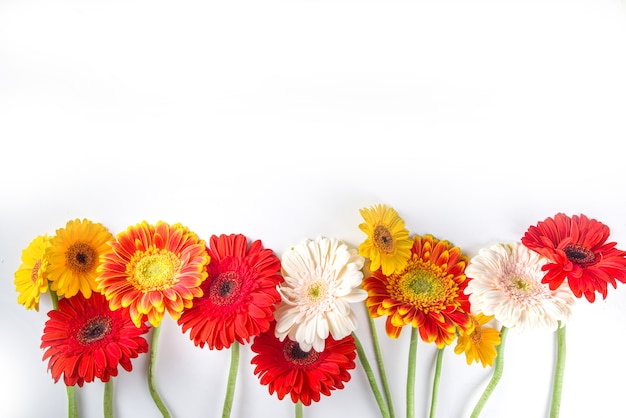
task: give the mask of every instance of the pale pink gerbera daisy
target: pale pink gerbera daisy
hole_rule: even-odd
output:
[[[465,271],[470,280],[465,291],[469,295],[472,311],[481,312],[487,315],[492,315],[504,326],[520,332],[527,329],[543,328],[553,330],[558,328],[559,321],[566,322],[570,317],[575,301],[574,295],[565,282],[553,290],[546,284],[541,283],[545,272],[541,268],[549,261],[520,243],[515,242],[508,244],[498,244],[482,249],[471,260]]]

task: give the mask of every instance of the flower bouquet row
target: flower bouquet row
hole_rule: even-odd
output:
[[[305,407],[341,388],[351,380],[351,371],[361,364],[382,418],[396,417],[374,319],[384,316],[386,336],[396,340],[406,325],[411,329],[405,396],[407,418],[415,415],[415,372],[418,340],[437,345],[429,415],[435,418],[444,349],[455,343],[454,353],[465,355],[468,364],[477,363],[492,369],[492,376],[470,417],[478,417],[502,376],[506,333],[542,328],[556,332],[558,349],[551,396],[550,417],[559,415],[565,355],[565,327],[577,297],[594,303],[597,293],[606,299],[608,286],[626,282],[626,254],[609,241],[609,227],[583,215],[568,216],[561,213],[529,227],[519,241],[486,246],[471,258],[449,241],[430,235],[411,235],[396,210],[381,204],[359,210],[364,221],[358,226],[367,236],[356,249],[339,239],[322,236],[300,242],[280,255],[242,234],[212,235],[206,242],[182,224],[140,222],[113,236],[104,225],[85,219],[73,219],[53,234],[37,236],[22,252],[22,263],[14,274],[18,302],[27,309],[39,311],[40,296],[47,293],[53,302],[41,338],[42,356],[55,383],[62,380],[67,389],[69,418],[79,417],[75,388],[97,380],[104,382],[104,417],[114,417],[113,381],[121,368],[131,373],[133,359],[148,354],[147,384],[153,400],[163,418],[173,416],[158,390],[154,370],[161,322],[167,314],[199,349],[230,350],[231,359],[222,416],[231,416],[241,346],[250,346],[255,374],[271,395],[293,402],[295,417],[302,417]],[[366,306],[376,362],[370,363],[357,333],[358,323],[353,307],[361,302]]]

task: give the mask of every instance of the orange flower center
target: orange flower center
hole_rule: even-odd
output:
[[[112,318],[102,315],[90,319],[79,331],[77,337],[79,342],[84,345],[87,345],[105,338],[112,330]]]
[[[473,322],[474,326],[474,330],[469,336],[471,340],[474,345],[478,345],[481,343],[482,339],[482,330],[481,326],[476,319],[472,318],[471,318]]]
[[[313,349],[307,352],[302,350],[297,342],[292,341],[288,340],[284,347],[283,352],[285,360],[294,364],[298,366],[306,366],[311,364],[315,362],[319,357],[319,353]]]
[[[576,264],[584,267],[595,263],[596,257],[593,251],[590,250],[577,244],[572,244],[567,246],[563,249],[568,259]]]
[[[41,267],[42,263],[41,259],[38,259],[35,263],[31,271],[31,280],[32,284],[37,283],[39,276],[39,271]]]
[[[161,291],[173,287],[178,281],[178,276],[182,264],[179,258],[173,253],[164,249],[160,249],[151,248],[145,252],[140,251],[134,254],[127,266],[127,271],[130,283],[137,289],[143,292],[154,291]]]
[[[232,304],[240,293],[241,287],[241,278],[235,271],[229,271],[220,274],[217,278],[212,281],[210,285],[209,296],[212,302],[218,305],[227,305]]]
[[[66,259],[66,263],[70,270],[79,273],[84,273],[92,271],[97,264],[98,256],[97,251],[92,246],[85,242],[76,242],[69,247],[65,254]]]
[[[373,241],[376,247],[381,251],[388,254],[392,253],[394,251],[395,245],[393,236],[387,227],[382,225],[378,225],[375,229],[373,235]]]

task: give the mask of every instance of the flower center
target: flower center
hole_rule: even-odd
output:
[[[411,268],[403,275],[399,278],[399,282],[397,287],[400,292],[398,300],[403,300],[413,305],[418,309],[422,310],[426,313],[438,307],[443,307],[442,303],[446,298],[446,290],[443,278],[437,272],[419,265]]]
[[[504,285],[512,295],[524,297],[535,295],[541,293],[542,289],[540,285],[536,281],[529,278],[523,275],[513,274],[504,278]]]
[[[76,242],[70,246],[65,254],[66,259],[66,263],[70,270],[80,273],[85,273],[94,269],[98,259],[98,255],[96,250],[90,245],[84,242]]]
[[[240,294],[241,286],[241,279],[237,272],[229,271],[220,274],[211,282],[209,290],[209,296],[212,302],[217,305],[228,305],[233,303]]]
[[[317,280],[312,282],[307,286],[306,291],[306,296],[309,302],[317,303],[324,299],[328,292],[328,285],[322,280]]]
[[[31,271],[31,282],[33,283],[37,283],[39,275],[39,271],[41,267],[42,264],[41,259],[38,259],[35,263]]]
[[[87,345],[105,338],[112,330],[112,318],[102,315],[90,319],[79,331],[77,337],[79,342],[84,345]]]
[[[298,366],[306,366],[311,364],[315,362],[319,357],[319,353],[313,349],[307,352],[302,350],[297,342],[290,340],[288,340],[285,345],[283,351],[284,356],[285,360],[294,364]]]
[[[469,336],[471,340],[474,345],[478,345],[481,343],[482,339],[482,329],[480,324],[473,317],[472,320],[474,324],[474,330]]]
[[[577,244],[571,244],[573,245],[568,245],[563,249],[568,259],[578,265],[583,266],[594,264],[596,259],[594,252]]]
[[[133,256],[128,268],[129,272],[130,281],[135,288],[143,292],[154,291],[160,291],[171,287],[178,281],[177,277],[181,267],[181,261],[175,254],[167,250],[151,249],[147,253],[141,252]]]
[[[373,241],[376,247],[383,252],[389,254],[393,252],[395,247],[394,238],[389,229],[382,225],[378,225],[375,229],[373,235]]]

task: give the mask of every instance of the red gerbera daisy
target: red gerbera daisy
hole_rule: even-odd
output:
[[[59,299],[58,308],[47,313],[49,317],[44,328],[41,347],[45,349],[43,360],[49,359],[48,367],[56,383],[62,375],[66,386],[81,385],[94,381],[96,377],[105,382],[109,381],[110,377],[118,375],[118,364],[128,371],[132,370],[131,359],[148,351],[148,342],[141,336],[150,330],[145,324],[138,328],[134,325],[127,309],[111,311],[104,296],[94,292],[88,300],[80,293],[70,298]]]
[[[254,338],[251,350],[257,354],[252,358],[251,363],[256,365],[254,372],[259,378],[261,384],[268,385],[269,393],[276,393],[281,401],[288,393],[293,403],[300,402],[307,406],[320,400],[320,394],[330,396],[332,390],[344,388],[344,382],[348,382],[351,378],[349,371],[355,368],[356,348],[354,337],[349,335],[339,340],[334,340],[330,335],[325,342],[325,348],[321,353],[312,349],[308,352],[302,351],[298,343],[287,338],[281,342],[275,335],[275,321],[268,331]]]
[[[609,227],[594,219],[590,219],[584,215],[570,217],[562,213],[557,213],[554,218],[548,218],[534,226],[530,227],[521,240],[524,245],[552,261],[542,268],[547,272],[541,282],[549,284],[551,290],[555,290],[566,278],[574,295],[579,298],[584,295],[589,302],[595,302],[595,292],[602,294],[605,299],[609,282],[615,289],[617,280],[626,283],[626,252],[616,249],[615,242],[606,243],[610,232]]]
[[[399,272],[386,275],[380,269],[364,280],[363,287],[368,293],[366,304],[373,318],[388,315],[386,323],[386,333],[393,338],[399,337],[403,327],[409,324],[418,329],[421,337],[426,342],[434,342],[440,348],[451,343],[456,337],[457,327],[466,334],[472,331],[473,325],[470,315],[470,305],[468,297],[464,292],[468,282],[464,272],[470,259],[448,241],[438,239],[430,235],[420,236],[416,235],[413,240],[411,255],[405,268]]]
[[[229,348],[234,341],[241,343],[248,342],[250,338],[268,330],[277,304],[281,299],[276,287],[284,279],[280,273],[281,264],[279,258],[269,249],[264,249],[261,242],[257,240],[248,245],[248,239],[242,234],[211,236],[208,252],[212,261],[207,265],[208,277],[202,284],[203,296],[193,300],[193,307],[184,310],[178,322],[181,326],[183,333],[190,329],[190,337],[196,346],[202,347],[206,344],[212,349]]]

